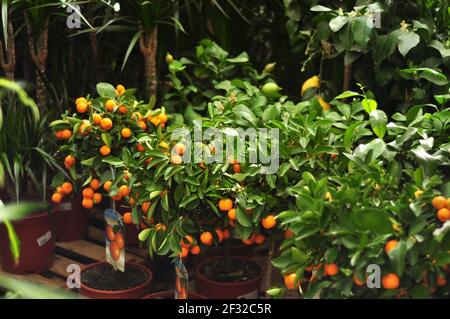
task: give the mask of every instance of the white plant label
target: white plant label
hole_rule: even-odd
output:
[[[52,232],[50,230],[45,233],[45,234],[41,236],[36,240],[40,248],[42,246],[49,241],[52,237]]]
[[[62,211],[71,211],[72,209],[72,202],[64,202],[59,205],[59,209],[57,210]]]

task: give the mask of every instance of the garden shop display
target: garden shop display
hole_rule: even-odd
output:
[[[0,48],[0,176],[0,298],[52,297],[61,290],[61,298],[123,299],[175,299],[225,299],[265,299],[261,303],[274,303],[271,299],[288,299],[297,304],[299,299],[450,299],[450,8],[446,0],[380,1],[289,0],[221,1],[2,1]]]

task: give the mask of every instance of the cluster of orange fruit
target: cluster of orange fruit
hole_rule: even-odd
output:
[[[70,139],[72,135],[72,131],[69,129],[62,129],[64,130],[59,130],[55,132],[55,137],[59,140],[66,140]]]
[[[183,258],[187,257],[190,252],[193,255],[197,255],[200,253],[201,249],[199,245],[197,245],[194,239],[191,235],[187,235],[180,241],[181,249],[180,257]],[[211,236],[211,243],[212,241],[212,234]]]
[[[449,220],[450,220],[450,198],[447,198],[447,199],[443,196],[437,196],[432,199],[432,205],[436,210],[437,208],[437,215],[436,215],[439,220],[444,223]]]
[[[76,161],[75,157],[71,155],[68,155],[65,157],[64,164],[66,168],[66,169],[70,169],[74,164],[75,166]]]
[[[180,165],[183,161],[181,156],[183,156],[186,150],[186,146],[183,143],[179,142],[174,145],[173,150],[174,151],[172,155],[171,156],[171,160],[172,164],[176,165]],[[167,143],[163,142],[161,142],[160,145],[161,147],[165,148],[169,149],[168,145],[165,147],[167,145],[162,145],[162,143],[168,144]]]
[[[109,251],[111,256],[113,260],[117,261],[120,258],[121,252],[125,245],[124,238],[121,232],[116,232],[115,234],[113,227],[109,225],[107,225],[106,230],[106,235],[108,239],[110,242],[109,247]]]
[[[54,192],[51,198],[52,202],[55,203],[60,203],[64,197],[64,196],[69,195],[72,193],[73,189],[73,185],[69,182],[65,182],[56,188],[56,192]]]
[[[83,199],[82,202],[82,206],[87,209],[91,209],[92,208],[94,204],[98,204],[101,203],[102,199],[102,195],[100,193],[96,192],[99,188],[100,186],[100,182],[98,179],[94,178],[90,181],[89,186],[89,187],[84,188],[82,192]]]

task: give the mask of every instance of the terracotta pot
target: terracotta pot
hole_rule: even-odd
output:
[[[196,267],[195,278],[196,291],[210,299],[257,299],[263,275],[263,267],[257,262],[249,258],[242,256],[231,256],[232,262],[235,260],[245,260],[254,264],[260,269],[259,274],[256,278],[240,282],[220,282],[208,279],[204,276],[203,271],[204,266],[214,260],[225,258],[221,256],[217,256],[204,260]]]
[[[175,294],[174,290],[168,290],[170,291],[165,291],[153,293],[142,298],[144,299],[174,299]],[[207,299],[206,297],[197,293],[193,292],[189,292],[188,299]]]
[[[133,267],[138,268],[142,270],[147,274],[147,278],[145,282],[135,287],[127,289],[114,291],[110,290],[102,290],[91,288],[87,286],[81,282],[80,293],[85,296],[90,298],[97,299],[141,299],[147,294],[151,284],[153,276],[152,272],[144,266],[136,263],[131,262],[127,262],[125,267],[125,271],[127,271],[127,268]],[[86,271],[88,269],[96,267],[100,265],[106,264],[106,262],[97,262],[83,267],[82,272]]]
[[[125,241],[127,246],[134,246],[136,247],[140,245],[140,242],[138,236],[140,232],[140,231],[137,225],[131,224],[125,224]],[[116,206],[116,210],[122,215],[127,212],[131,212],[131,208],[126,206],[123,202],[119,202]]]
[[[89,220],[88,215],[88,211],[81,205],[82,197],[78,195],[71,198],[69,198],[61,203],[56,205],[53,210],[56,214],[56,239],[60,242],[68,242],[78,240],[86,236],[88,231]]]
[[[10,249],[9,239],[5,225],[0,224],[0,256],[2,269],[7,272],[19,274],[32,273],[39,273],[49,270],[53,264],[54,259],[55,239],[55,229],[54,213],[50,214],[46,211],[33,214],[28,216],[22,220],[13,222],[14,229],[20,240],[20,252],[19,263],[15,265]]]

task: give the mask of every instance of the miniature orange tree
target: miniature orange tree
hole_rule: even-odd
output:
[[[59,146],[58,154],[64,161],[65,166],[73,181],[63,181],[58,174],[53,183],[57,188],[51,199],[55,202],[59,202],[62,197],[71,193],[74,183],[83,197],[82,204],[87,210],[102,201],[102,193],[109,195],[115,201],[119,201],[133,205],[134,200],[131,195],[132,187],[136,180],[128,171],[128,166],[134,157],[142,151],[142,145],[137,141],[150,132],[163,130],[168,119],[164,109],[154,109],[155,99],[151,99],[149,103],[137,101],[134,95],[134,89],[126,89],[120,84],[115,87],[107,83],[98,83],[97,88],[98,97],[87,96],[78,98],[75,102],[74,112],[68,111],[62,115],[62,119],[54,121],[50,125],[54,132]]]

